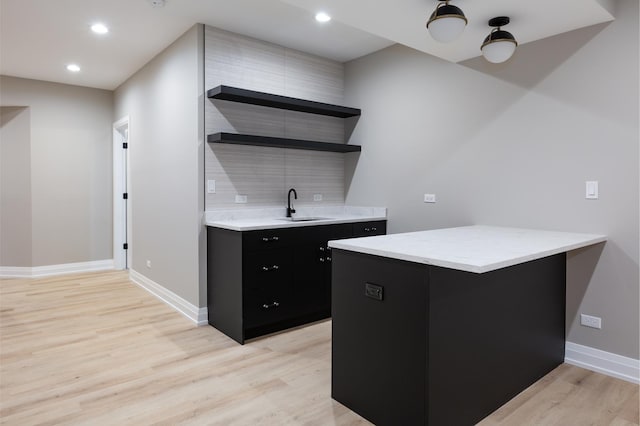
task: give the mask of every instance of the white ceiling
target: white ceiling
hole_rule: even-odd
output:
[[[469,24],[460,40],[444,45],[431,40],[424,24],[436,4],[436,0],[304,0],[167,0],[163,8],[153,8],[148,0],[0,0],[0,74],[107,89],[114,89],[194,24],[203,23],[343,62],[368,54],[395,43],[400,43],[436,56],[456,62],[479,55],[479,45],[490,30],[485,21],[497,15],[509,15],[513,21],[506,29],[512,32],[521,44],[582,27],[612,20],[609,0],[452,0],[467,16]],[[101,37],[92,33],[88,27],[98,21],[110,26],[110,33]],[[334,18],[329,24],[318,24],[312,17],[318,9],[328,11]],[[71,74],[64,67],[73,61],[82,67],[81,73]]]
[[[613,20],[613,15],[606,9],[613,9],[612,1],[602,0],[451,0],[451,4],[460,7],[469,21],[460,39],[450,43],[441,43],[434,40],[427,34],[426,21],[436,5],[437,0],[377,0],[373,8],[371,0],[282,0],[283,2],[302,7],[310,11],[324,9],[337,20],[359,29],[447,60],[453,62],[458,62],[481,55],[480,47],[484,39],[492,29],[488,25],[488,20],[497,16],[508,16],[511,20],[510,24],[502,28],[514,35],[519,44],[530,42],[573,30]]]

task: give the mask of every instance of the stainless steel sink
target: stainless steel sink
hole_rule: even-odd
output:
[[[331,218],[321,217],[291,217],[289,218],[282,218],[279,220],[283,220],[295,222],[302,222],[311,221],[326,220]]]

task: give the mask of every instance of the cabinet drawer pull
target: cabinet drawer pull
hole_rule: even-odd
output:
[[[332,260],[331,256],[327,256],[326,259],[326,261],[331,262]]]
[[[324,250],[325,252],[325,247],[322,247],[322,245],[319,249],[319,251],[323,252]]]
[[[367,232],[373,232],[377,231],[377,228],[376,227],[373,227],[369,228],[364,228],[364,231]]]
[[[277,265],[274,265],[270,266],[262,266],[262,270],[266,272],[278,270],[279,268],[279,266]]]
[[[269,304],[266,304],[266,303],[262,305],[262,308],[265,309],[270,309],[280,307],[279,302],[275,301]]]
[[[262,241],[265,242],[275,242],[279,240],[279,237],[277,236],[274,236],[270,237],[262,237]]]
[[[325,262],[325,258],[324,257],[320,257],[319,260],[321,262]]]

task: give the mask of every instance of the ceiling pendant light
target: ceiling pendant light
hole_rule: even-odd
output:
[[[490,34],[485,39],[481,47],[482,53],[486,60],[492,63],[501,63],[507,61],[513,54],[518,44],[514,36],[510,33],[501,29],[502,26],[509,24],[510,21],[509,17],[496,17],[488,20],[488,25],[494,27]]]
[[[464,14],[460,8],[449,4],[449,0],[439,0],[440,2],[426,23],[427,28],[434,39],[441,42],[450,42],[458,38],[462,33],[467,24],[467,20]]]

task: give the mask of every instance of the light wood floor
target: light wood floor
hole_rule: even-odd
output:
[[[15,425],[48,424],[124,425],[170,424],[271,425],[353,425],[369,423],[330,398],[330,320],[239,345],[209,326],[197,328],[188,320],[130,282],[122,271],[35,279],[0,280],[0,423]],[[568,365],[562,365],[483,421],[481,425],[639,425],[638,386]]]

